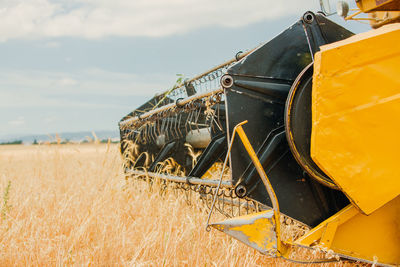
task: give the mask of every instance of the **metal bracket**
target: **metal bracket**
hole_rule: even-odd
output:
[[[272,203],[273,209],[273,218],[271,218],[275,225],[276,240],[277,246],[276,245],[277,252],[277,256],[284,254],[285,246],[281,241],[280,224],[280,217],[279,204],[276,195],[272,186],[258,158],[256,153],[251,145],[249,140],[242,127],[242,125],[246,124],[247,120],[236,125],[234,128],[231,141],[230,142],[226,158],[225,159],[223,169],[225,168],[232,146],[236,132],[238,134],[259,175],[267,191]],[[210,227],[209,222],[211,216],[212,210],[211,208],[207,221],[206,229],[209,231]],[[213,201],[212,208],[213,208],[217,197],[218,189],[217,190]],[[222,182],[222,173],[221,175],[220,182]]]
[[[330,248],[336,232],[337,227],[344,223],[359,213],[353,205],[350,205],[345,208],[336,214],[326,220],[314,228],[306,234],[294,242],[295,245],[310,247],[314,245],[319,245],[326,248]]]

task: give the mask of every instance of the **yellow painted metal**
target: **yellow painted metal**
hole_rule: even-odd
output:
[[[400,195],[368,216],[361,213],[354,205],[350,205],[326,220],[293,243],[294,245],[330,249],[342,256],[372,262],[377,262],[385,264],[400,264]],[[273,256],[286,256],[290,254],[290,249],[280,238],[280,233],[279,206],[275,194],[263,169],[241,125],[237,125],[236,131],[257,168],[261,172],[260,176],[266,179],[266,188],[273,191],[270,196],[275,209],[234,218],[222,222],[211,224],[211,226],[266,254]]]
[[[271,210],[261,212],[242,216],[241,216],[226,220],[222,222],[211,224],[212,227],[229,235],[264,254],[267,254],[271,256],[276,256],[277,252],[277,241],[275,227],[274,212]]]
[[[309,247],[316,244],[321,238],[323,235],[328,224],[334,223],[337,224],[336,227],[343,223],[347,222],[350,219],[359,213],[355,207],[351,205],[350,205],[345,208],[339,212],[329,218],[311,230],[306,234],[295,241],[295,244],[302,246],[306,246]]]
[[[346,17],[345,16],[345,20],[356,20],[360,21],[365,20],[369,21],[372,28],[378,28],[384,25],[393,23],[400,22],[400,0],[357,0],[356,2],[359,9],[358,11]],[[369,17],[355,17],[363,13],[367,13]]]
[[[400,24],[390,24],[376,30],[354,36],[345,40],[321,47],[321,51],[316,54],[314,64],[313,90],[312,97],[312,119],[311,156],[316,163],[338,186],[349,198],[353,204],[366,214],[370,214],[390,201],[400,194],[400,169],[399,164],[400,138],[400,55]]]
[[[334,238],[337,228],[339,224],[339,220],[334,220],[334,221],[327,223],[327,224],[321,237],[320,242],[320,243],[323,247],[330,248]]]
[[[297,245],[311,247],[322,247],[326,249],[331,249],[336,253],[343,256],[372,262],[378,262],[383,264],[400,265],[400,195],[368,216],[361,213],[352,205],[350,205],[341,211],[331,217],[294,242]],[[327,231],[330,239],[329,244],[323,244]],[[335,231],[331,231],[332,223],[336,224]]]
[[[273,206],[272,213],[256,213],[256,214],[243,217],[238,217],[224,222],[210,225],[219,230],[224,232],[253,247],[260,251],[264,251],[269,246],[271,241],[270,235],[274,234],[275,238],[274,245],[276,250],[275,255],[280,256],[286,252],[287,248],[281,241],[279,204],[276,195],[270,182],[247,136],[244,131],[242,126],[248,122],[244,121],[235,126],[233,133],[233,137],[237,132],[256,169],[269,195]],[[273,222],[266,225],[265,216],[269,216],[267,219]],[[268,242],[263,245],[260,242],[266,238],[268,237]],[[232,228],[234,225],[240,225],[240,228]],[[207,221],[207,227],[210,218],[211,212]],[[268,225],[272,225],[270,230]]]
[[[206,225],[206,229],[208,232],[210,228],[209,224],[212,214],[218,195],[217,192],[219,192],[219,189],[222,183],[223,178],[224,174],[225,168],[227,165],[227,164],[232,147],[233,143],[234,142],[236,133],[238,128],[242,129],[242,125],[246,124],[249,121],[245,120],[238,124],[234,127],[231,139],[229,143],[227,153],[221,170],[219,182],[214,195],[213,200],[207,220]]]
[[[389,10],[396,11],[400,11],[400,1],[398,0],[359,0],[355,2],[357,3],[357,5],[361,10],[361,11],[365,13],[375,11],[391,11]]]
[[[285,248],[280,238],[281,234],[280,227],[280,215],[279,204],[276,195],[272,186],[254,150],[247,136],[244,131],[242,126],[240,125],[236,130],[243,144],[253,163],[266,189],[271,200],[274,213],[275,224],[275,228],[277,239],[277,252],[278,256],[284,252]]]
[[[387,24],[392,23],[400,22],[400,12],[398,11],[377,11],[369,13],[368,14],[368,15],[371,27],[375,29]]]
[[[356,16],[362,13],[362,10],[358,10],[358,11],[346,17],[345,20],[350,20],[354,18]]]

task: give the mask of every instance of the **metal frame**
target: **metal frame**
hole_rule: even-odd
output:
[[[197,185],[203,185],[216,187],[220,182],[222,187],[228,188],[232,188],[232,183],[229,181],[225,181],[219,182],[221,181],[217,180],[202,179],[194,177],[182,177],[165,174],[159,173],[150,172],[137,170],[128,169],[124,171],[126,175],[130,175],[147,176],[153,178],[157,178],[159,179],[173,182],[184,183],[192,184]]]

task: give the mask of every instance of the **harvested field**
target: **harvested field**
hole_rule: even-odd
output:
[[[293,266],[297,265],[280,259],[270,259],[216,231],[205,232],[206,212],[201,203],[194,202],[187,206],[184,195],[171,192],[161,195],[156,187],[149,191],[146,182],[126,182],[121,167],[121,161],[117,145],[44,145],[40,146],[0,146],[0,194],[1,198],[0,251],[0,266],[67,266],[71,265],[88,266],[268,266]],[[314,257],[311,253],[303,251],[296,256]],[[345,263],[335,263],[328,266],[341,266]]]

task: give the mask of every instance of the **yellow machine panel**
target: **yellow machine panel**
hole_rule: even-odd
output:
[[[400,47],[400,24],[391,24],[375,30],[360,34],[345,40],[321,47],[321,51],[315,55],[312,100],[312,119],[311,156],[316,163],[340,188],[360,211],[366,214],[370,214],[400,194]]]
[[[397,0],[363,0],[361,1],[356,1],[358,7],[364,12],[381,11],[385,11],[392,10],[396,11],[400,9],[400,2]]]
[[[372,28],[378,28],[382,26],[390,23],[399,22],[400,20],[400,12],[398,11],[378,11],[369,13],[368,12],[369,18],[373,19],[369,21]]]
[[[336,253],[347,255],[356,258],[360,258],[383,263],[395,265],[400,263],[400,252],[399,248],[400,240],[400,226],[398,223],[400,219],[400,197],[397,197],[368,216],[363,215],[359,213],[349,220],[338,227],[334,238],[331,247]]]
[[[295,244],[308,247],[314,245],[320,246],[326,249],[331,249],[337,254],[352,258],[363,259],[372,262],[376,262],[385,264],[396,265],[400,263],[400,250],[397,248],[400,243],[400,227],[399,223],[400,217],[400,196],[383,206],[368,216],[361,214],[352,204],[319,225],[295,242]]]
[[[254,248],[264,254],[276,255],[278,245],[275,230],[276,226],[274,216],[274,212],[271,210],[267,210],[262,212],[241,216],[226,220],[222,222],[211,224],[212,227],[233,237],[249,246]]]

